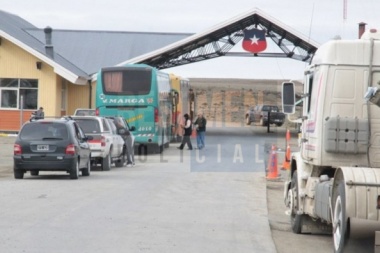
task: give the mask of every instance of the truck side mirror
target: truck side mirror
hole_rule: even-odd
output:
[[[295,113],[295,94],[294,83],[290,82],[286,82],[282,83],[282,104],[283,112],[286,114],[291,114]]]

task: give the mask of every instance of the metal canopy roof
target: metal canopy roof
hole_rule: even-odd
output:
[[[265,57],[277,57],[290,58],[301,61],[310,62],[319,44],[313,41],[277,20],[256,8],[246,13],[238,16],[209,29],[202,33],[199,33],[160,49],[144,55],[129,60],[120,64],[121,65],[128,63],[144,63],[162,69],[188,64],[223,56]],[[246,52],[229,52],[233,47],[244,38],[243,30],[252,27],[259,28],[266,31],[266,37],[271,39],[283,52],[263,52],[255,54]]]

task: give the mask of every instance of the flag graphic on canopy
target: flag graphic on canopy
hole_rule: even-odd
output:
[[[265,35],[266,31],[254,28],[252,29],[245,29],[244,32],[244,37],[242,45],[244,50],[254,53],[258,53],[265,50],[267,46],[266,38]]]

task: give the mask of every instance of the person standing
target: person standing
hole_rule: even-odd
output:
[[[182,150],[184,147],[186,143],[187,145],[189,150],[193,150],[192,145],[190,138],[190,137],[192,133],[192,124],[189,116],[186,112],[186,114],[184,114],[185,124],[181,124],[181,128],[184,129],[184,133],[183,138],[181,144],[178,148],[178,149]]]
[[[37,111],[33,112],[31,116],[30,121],[34,120],[43,119],[44,119],[44,111],[43,107],[40,107]]]
[[[199,149],[203,149],[205,146],[205,135],[207,120],[204,118],[203,113],[198,113],[198,116],[195,122],[194,123],[196,129],[197,137],[196,135],[197,144],[197,148]]]
[[[127,167],[131,167],[135,165],[134,157],[134,153],[133,140],[130,131],[120,122],[119,122],[115,119],[114,118],[114,123],[117,129],[119,135],[121,135],[125,143],[126,147],[126,151],[127,159],[126,163]]]

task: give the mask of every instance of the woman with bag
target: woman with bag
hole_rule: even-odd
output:
[[[177,148],[181,150],[184,148],[185,144],[187,144],[189,150],[193,150],[192,145],[190,137],[192,133],[192,124],[189,116],[186,112],[186,114],[184,114],[185,124],[181,124],[181,128],[184,129],[184,133],[181,145]]]

